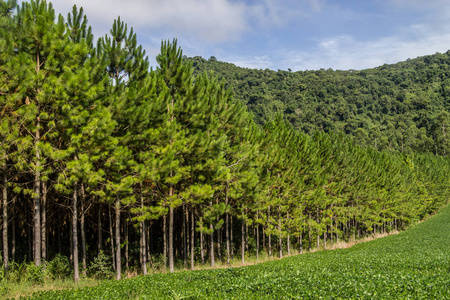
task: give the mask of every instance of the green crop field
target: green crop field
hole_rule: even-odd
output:
[[[32,296],[37,299],[450,299],[450,205],[438,214],[426,221],[415,226],[407,231],[370,242],[358,244],[348,249],[310,253],[247,267],[183,272],[172,274],[160,274],[149,276],[140,276],[132,279],[119,281],[106,281],[95,287],[75,290],[41,292]]]

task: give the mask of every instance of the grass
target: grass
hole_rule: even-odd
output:
[[[29,282],[16,282],[0,283],[1,288],[0,289],[0,299],[4,297],[15,299],[22,297],[30,296],[32,294],[37,292],[48,291],[68,290],[84,288],[93,286],[98,285],[99,281],[92,279],[81,279],[77,285],[72,279],[57,279],[47,281],[43,284],[36,284]],[[2,294],[2,288],[4,289]]]

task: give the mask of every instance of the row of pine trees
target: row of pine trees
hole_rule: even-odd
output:
[[[137,43],[136,36],[120,18],[115,20],[109,35],[99,38],[96,44],[82,9],[74,7],[67,17],[56,16],[51,4],[41,0],[34,0],[17,7],[14,0],[0,1],[0,186],[2,190],[2,248],[3,268],[7,271],[11,262],[29,258],[39,267],[59,254],[70,256],[76,281],[92,259],[102,251],[111,256],[117,279],[121,278],[122,268],[134,268],[145,274],[154,254],[159,254],[170,272],[174,271],[176,262],[185,267],[218,260],[229,263],[232,256],[239,256],[243,262],[248,252],[282,256],[294,247],[299,251],[353,237],[402,228],[434,212],[447,203],[450,165],[448,158],[424,154],[408,156],[392,152],[386,153],[360,147],[342,134],[316,132],[313,136],[297,132],[281,115],[261,127],[256,125],[246,107],[227,90],[224,83],[207,74],[194,76],[192,65],[184,59],[176,40],[163,42],[155,70],[151,69],[144,50]]]

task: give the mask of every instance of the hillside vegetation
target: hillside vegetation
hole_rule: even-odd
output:
[[[139,277],[119,282],[102,282],[99,286],[74,291],[50,292],[35,294],[33,299],[197,299],[449,299],[450,295],[450,226],[450,207],[447,207],[437,215],[405,232],[369,242],[358,244],[348,249],[310,253],[247,267],[197,271]]]
[[[228,87],[233,90],[235,97],[242,100],[253,113],[257,123],[262,124],[274,117],[278,112],[283,114],[297,129],[310,134],[317,130],[343,132],[353,137],[358,144],[380,150],[396,150],[403,153],[422,152],[429,152],[441,155],[449,154],[450,140],[448,136],[450,99],[450,52],[442,54],[439,53],[389,65],[359,71],[321,70],[296,72],[247,69],[238,67],[232,64],[218,61],[213,57],[208,60],[198,57],[190,58],[197,72],[211,72],[226,82]]]

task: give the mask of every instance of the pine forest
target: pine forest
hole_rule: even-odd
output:
[[[157,269],[171,272],[238,260],[245,264],[248,257],[280,257],[326,247],[335,243],[406,228],[436,212],[448,203],[450,191],[450,162],[446,155],[450,149],[447,82],[449,54],[442,54],[363,71],[337,71],[327,70],[298,72],[243,69],[211,59],[187,58],[175,40],[162,41],[156,67],[152,67],[133,30],[120,17],[115,20],[109,33],[95,39],[82,8],[75,6],[67,16],[57,16],[50,2],[34,0],[17,5],[15,0],[0,1],[0,133],[1,241],[2,276],[33,276],[39,282],[45,269],[60,265],[54,261],[65,261],[70,268],[64,271],[77,282],[83,276],[112,276],[119,280],[132,269],[138,274],[148,274]],[[22,261],[29,266],[26,275],[17,270]],[[98,265],[110,267],[113,272],[103,272]]]

